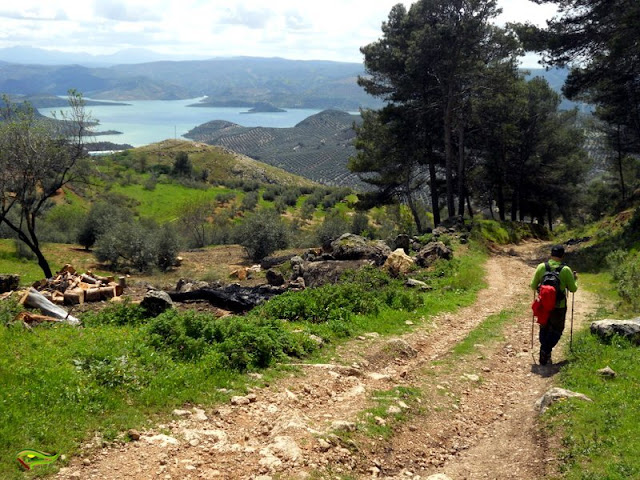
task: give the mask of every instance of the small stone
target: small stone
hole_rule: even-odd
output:
[[[603,377],[610,378],[615,378],[618,374],[612,369],[608,366],[604,368],[597,371],[598,374]]]
[[[320,438],[319,440],[318,438],[318,444],[320,451],[324,452],[328,451],[331,447],[331,444],[324,439]]]
[[[331,425],[332,429],[338,431],[352,432],[356,431],[356,425],[354,422],[342,421],[334,421]]]
[[[251,393],[246,396],[250,403],[255,403],[257,400],[257,395],[253,393]]]
[[[189,441],[189,445],[193,447],[198,447],[196,446],[200,445],[200,440],[198,439],[193,439]]]
[[[247,405],[252,402],[246,397],[242,396],[233,396],[230,401],[232,405]]]
[[[380,426],[386,426],[387,423],[386,420],[378,416],[376,416],[375,419],[376,424]]]
[[[171,413],[175,416],[180,417],[185,417],[190,416],[192,412],[191,412],[187,410],[176,409]]]
[[[134,441],[138,441],[141,437],[140,433],[138,431],[134,429],[130,429],[128,432],[128,435],[130,439]]]
[[[415,325],[414,322],[413,322],[409,320],[408,320],[404,323],[408,326],[411,326]]]
[[[73,473],[69,475],[69,480],[81,480],[81,478],[80,474],[76,473]]]
[[[82,460],[82,464],[85,466],[90,466],[92,462],[91,461],[90,459],[86,458]]]
[[[398,406],[392,405],[393,406],[389,406],[387,410],[387,413],[391,415],[398,414],[402,413],[402,409]]]
[[[464,374],[463,378],[465,378],[473,382],[478,382],[480,381],[480,377],[478,375],[474,374]]]

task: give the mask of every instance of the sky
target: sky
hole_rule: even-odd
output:
[[[137,0],[0,0],[0,47],[25,46],[73,52],[78,51],[98,55],[131,48],[146,48],[163,54],[202,57],[248,56],[362,62],[359,48],[381,37],[381,23],[386,20],[393,4],[402,3],[410,7],[411,1],[382,0]],[[510,21],[529,21],[541,25],[556,11],[552,5],[538,5],[526,0],[497,0],[504,12],[497,20],[498,25]],[[529,55],[523,62],[523,67],[535,67],[535,57]]]

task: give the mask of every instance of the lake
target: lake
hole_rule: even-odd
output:
[[[96,141],[105,141],[123,144],[129,144],[135,147],[146,145],[167,139],[180,138],[192,128],[212,120],[225,120],[247,127],[270,127],[281,128],[292,127],[304,119],[321,111],[313,109],[289,109],[285,112],[273,113],[246,113],[249,107],[190,107],[186,106],[199,102],[200,98],[195,99],[168,101],[161,100],[139,101],[126,101],[127,105],[102,105],[85,107],[86,112],[90,112],[92,117],[100,123],[96,131],[116,130],[123,133],[118,135],[102,135],[94,137]],[[39,108],[39,113],[52,117],[52,112],[69,111],[69,108]]]

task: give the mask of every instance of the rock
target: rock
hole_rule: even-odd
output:
[[[384,348],[391,356],[396,357],[415,358],[418,354],[417,350],[415,349],[409,344],[405,340],[399,339],[392,339],[385,344]]]
[[[330,261],[321,261],[309,263],[304,272],[304,279],[306,287],[316,287],[328,284],[333,284],[338,283],[344,272],[348,270],[358,270],[364,266],[371,265],[371,260],[347,260],[339,261],[334,260]]]
[[[302,455],[302,451],[292,437],[286,436],[276,436],[268,448],[277,456],[282,459],[292,462],[297,461]]]
[[[570,391],[562,388],[554,387],[545,393],[536,403],[536,407],[540,412],[541,414],[545,412],[548,407],[554,403],[561,400],[565,400],[571,398],[576,398],[587,401],[592,401],[591,399],[583,394]]]
[[[92,462],[91,461],[90,459],[86,458],[82,460],[82,464],[85,466],[90,466]]]
[[[464,374],[462,378],[467,379],[473,382],[478,382],[480,381],[480,377],[478,375],[474,374]]]
[[[318,446],[321,452],[325,452],[329,450],[331,448],[331,444],[324,439],[320,438],[317,440]]]
[[[10,275],[0,275],[0,293],[10,292],[18,289],[20,282],[20,275],[8,274]]]
[[[590,329],[591,333],[599,335],[602,339],[608,339],[615,334],[627,338],[636,345],[640,345],[640,317],[628,320],[622,320],[606,319],[599,321],[592,322]]]
[[[387,423],[386,420],[381,417],[377,416],[374,419],[377,425],[382,426],[386,426]]]
[[[439,473],[430,476],[425,479],[427,480],[451,480],[451,478],[444,474]]]
[[[393,415],[402,413],[402,409],[398,406],[392,405],[388,407],[387,412],[388,414]]]
[[[338,260],[357,260],[366,259],[373,260],[376,265],[382,265],[385,261],[391,252],[390,248],[382,241],[370,241],[358,235],[347,233],[332,242],[331,245],[332,256]]]
[[[307,337],[311,340],[319,347],[323,346],[324,344],[324,340],[320,337],[314,334],[311,334]]]
[[[218,287],[210,286],[187,292],[179,291],[168,293],[173,301],[183,302],[195,300],[206,300],[211,304],[220,308],[234,312],[245,312],[251,309],[269,299],[286,291],[284,288],[268,285],[264,285],[253,287],[243,287],[238,284],[232,284],[222,287]]]
[[[409,288],[415,288],[419,289],[423,291],[428,291],[433,289],[433,287],[423,282],[415,279],[409,278],[405,280],[405,286]]]
[[[169,445],[178,445],[179,441],[172,437],[162,434],[158,434],[158,435],[146,437],[145,435],[141,438],[149,443],[158,444],[162,447],[165,447]]]
[[[604,368],[597,371],[597,373],[601,376],[609,378],[615,378],[618,374],[612,369],[608,366]]]
[[[411,242],[411,238],[408,235],[404,234],[399,234],[394,241],[394,246],[396,250],[401,249],[402,249],[404,253],[409,253],[410,249]]]
[[[282,286],[285,282],[284,276],[279,272],[271,269],[266,271],[266,279],[269,284],[275,286]]]
[[[420,251],[416,256],[416,263],[423,267],[427,267],[439,259],[443,259],[450,260],[453,256],[453,251],[441,242],[431,242],[423,248]]]
[[[336,431],[351,432],[357,431],[356,430],[356,425],[354,422],[344,421],[335,421],[331,423],[331,428]]]
[[[140,433],[136,430],[134,429],[130,429],[127,433],[129,438],[133,441],[138,441],[141,437]]]
[[[176,409],[172,411],[172,415],[180,417],[184,417],[191,416],[192,412],[187,410]]]
[[[193,407],[193,415],[192,417],[194,420],[203,422],[208,420],[208,418],[204,410]]]
[[[406,254],[402,248],[398,248],[388,256],[383,266],[383,269],[387,270],[391,275],[396,277],[408,273],[412,269],[415,264],[414,259]]]
[[[173,307],[173,302],[168,293],[160,290],[150,290],[146,292],[140,306],[144,308],[148,315],[152,317],[156,317],[165,311]]]
[[[303,290],[306,288],[306,284],[304,279],[301,275],[293,280],[291,280],[287,286],[288,290],[299,291]]]
[[[251,403],[250,399],[246,397],[242,396],[233,396],[230,401],[232,405],[247,405]]]

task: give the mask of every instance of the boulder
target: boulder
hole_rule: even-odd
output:
[[[557,401],[569,399],[574,398],[580,399],[586,401],[592,401],[590,398],[583,394],[560,388],[554,387],[545,393],[536,403],[536,407],[541,414],[545,412],[547,408]]]
[[[402,248],[398,248],[388,256],[383,266],[383,268],[389,272],[393,276],[403,275],[409,272],[415,264],[414,259],[406,254]]]
[[[629,339],[629,340],[637,345],[640,345],[640,317],[628,320],[620,320],[608,319],[592,322],[590,329],[591,333],[599,336],[604,339],[609,339],[614,335],[619,335]]]
[[[140,305],[145,309],[149,316],[156,317],[168,309],[173,308],[173,302],[168,293],[160,290],[148,290],[146,293]]]
[[[20,276],[11,274],[9,275],[0,275],[0,293],[10,292],[18,289],[20,281]]]
[[[424,247],[420,251],[416,256],[416,263],[423,267],[428,267],[437,260],[442,258],[443,259],[450,260],[453,256],[453,252],[444,243],[437,241],[439,242],[431,242]]]
[[[399,234],[396,238],[394,242],[394,246],[396,250],[399,249],[403,249],[405,253],[409,253],[412,240],[408,235],[404,234]]]
[[[284,276],[279,272],[271,269],[266,271],[266,279],[269,284],[269,285],[278,286],[282,286],[285,282]]]
[[[332,256],[337,260],[355,260],[368,259],[373,260],[376,265],[382,265],[391,252],[390,248],[382,241],[370,241],[360,236],[347,233],[335,240],[331,244]]]
[[[331,261],[323,261],[311,262],[307,264],[303,276],[306,287],[316,287],[327,284],[333,284],[338,283],[344,272],[348,270],[357,270],[366,265],[371,265],[371,260],[364,260],[342,261],[333,260]]]
[[[306,286],[305,281],[303,277],[299,277],[297,278],[292,280],[288,283],[287,288],[290,290],[298,291],[303,290],[307,287]]]

